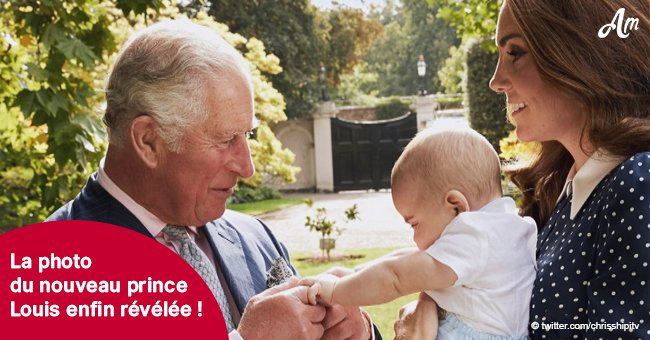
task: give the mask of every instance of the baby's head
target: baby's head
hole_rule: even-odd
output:
[[[419,133],[408,145],[393,167],[391,181],[393,202],[397,210],[414,229],[414,239],[419,249],[425,250],[439,238],[447,224],[461,212],[477,210],[491,201],[502,196],[500,162],[497,153],[488,141],[476,131],[468,128],[455,128],[446,126],[429,128]]]

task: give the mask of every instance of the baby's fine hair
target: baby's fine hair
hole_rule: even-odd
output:
[[[404,183],[417,184],[412,188],[418,188],[420,196],[423,194],[428,196],[438,194],[443,194],[450,190],[457,190],[464,194],[471,203],[485,202],[493,197],[502,195],[500,161],[498,155],[487,139],[473,129],[447,126],[433,126],[418,133],[407,146],[393,167],[391,179],[392,191],[399,190]]]

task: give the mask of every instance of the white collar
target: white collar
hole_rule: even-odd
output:
[[[577,173],[574,164],[568,174],[564,187],[557,200],[557,202],[565,195],[573,194],[571,205],[570,218],[574,219],[577,214],[601,180],[606,176],[618,165],[623,161],[625,157],[609,155],[605,152],[597,151],[587,160]]]
[[[166,223],[161,220],[156,216],[145,208],[140,205],[127,194],[112,181],[104,170],[105,157],[100,162],[97,178],[98,183],[112,196],[129,210],[143,225],[155,238],[166,225]]]
[[[503,196],[495,199],[489,202],[477,210],[480,212],[493,213],[505,213],[516,214],[518,213],[517,209],[516,204],[512,198],[507,196]]]

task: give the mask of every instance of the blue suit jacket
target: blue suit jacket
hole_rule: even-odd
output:
[[[295,268],[291,266],[286,248],[275,238],[269,228],[261,221],[250,216],[227,210],[222,217],[206,224],[204,229],[239,310],[242,314],[248,300],[254,295],[267,289],[266,274],[275,259],[282,257],[291,267],[292,271],[296,274]],[[100,186],[96,179],[96,172],[90,178],[78,196],[48,217],[47,221],[62,220],[87,220],[108,223],[124,227],[154,238],[134,215]]]
[[[291,265],[286,247],[278,241],[267,226],[260,220],[247,215],[227,210],[221,218],[207,223],[204,229],[230,289],[241,315],[249,299],[267,288],[266,273],[271,267],[275,258],[282,257],[291,268],[292,272],[297,275],[295,268]],[[95,172],[79,194],[72,200],[49,216],[46,221],[65,220],[88,220],[118,225],[145,235],[154,238],[136,217],[99,185]],[[383,339],[374,324],[373,329],[376,340]]]

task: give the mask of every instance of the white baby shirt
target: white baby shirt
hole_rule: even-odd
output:
[[[507,196],[492,201],[477,211],[461,213],[450,222],[438,240],[425,251],[434,258],[450,267],[458,276],[457,282],[450,288],[425,292],[430,296],[444,309],[457,315],[460,320],[476,330],[496,335],[524,336],[528,334],[529,306],[533,283],[535,279],[535,248],[537,229],[533,218],[519,216],[514,201]]]

